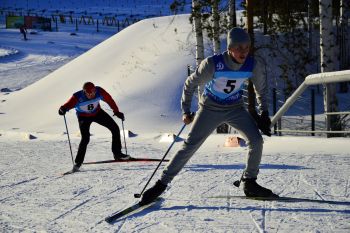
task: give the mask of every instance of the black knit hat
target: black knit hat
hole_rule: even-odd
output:
[[[227,37],[227,49],[231,48],[238,45],[248,43],[250,44],[251,42],[250,36],[249,35],[245,30],[241,28],[235,27],[228,32]]]

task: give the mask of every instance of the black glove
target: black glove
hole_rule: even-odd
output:
[[[61,106],[58,111],[59,115],[66,115],[64,114],[68,111],[63,107]]]
[[[114,112],[114,115],[121,119],[123,122],[125,119],[125,117],[123,113],[121,112]]]
[[[269,117],[269,113],[268,111],[264,111],[259,115],[257,114],[255,110],[251,111],[249,111],[251,115],[255,121],[258,127],[262,132],[264,134],[270,137],[271,135],[271,121]]]
[[[186,124],[190,124],[194,119],[195,113],[186,112],[185,114],[184,112],[182,119],[183,117],[183,122]]]
[[[265,135],[270,136],[271,136],[271,121],[269,116],[269,112],[267,111],[263,111],[260,116],[260,124],[258,124],[259,128]]]

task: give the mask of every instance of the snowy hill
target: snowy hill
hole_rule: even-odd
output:
[[[179,119],[180,115],[179,105],[183,83],[187,74],[187,64],[193,64],[193,57],[191,53],[193,46],[191,26],[188,20],[188,15],[183,15],[144,20],[131,26],[110,38],[34,84],[18,92],[12,93],[4,98],[6,103],[1,110],[2,114],[1,129],[8,130],[16,128],[20,131],[29,132],[58,133],[62,128],[62,117],[57,115],[57,110],[73,93],[81,88],[84,82],[90,81],[105,88],[116,101],[121,111],[125,112],[128,125],[138,131],[154,131],[169,130],[167,126],[173,129],[171,122]],[[78,130],[74,112],[67,115],[71,124]],[[146,120],[140,122],[139,116]],[[152,119],[150,123],[147,119]]]

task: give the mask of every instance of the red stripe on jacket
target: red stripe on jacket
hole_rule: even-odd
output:
[[[99,88],[99,91],[102,97],[102,100],[108,104],[110,106],[114,113],[117,112],[119,112],[119,109],[117,105],[109,93],[102,88],[97,86],[96,88]],[[78,104],[78,100],[76,96],[74,95],[73,94],[70,98],[62,107],[66,109],[67,111],[73,108]],[[79,116],[95,116],[99,111],[98,109],[97,112],[90,114],[92,113],[78,113]]]

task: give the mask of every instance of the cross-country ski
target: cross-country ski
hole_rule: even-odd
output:
[[[138,202],[126,208],[121,211],[115,213],[111,215],[106,217],[105,220],[106,222],[111,224],[121,218],[129,216],[135,213],[138,213],[156,204],[161,201],[161,198],[159,198],[154,201],[148,204],[144,205],[140,204],[140,202]]]
[[[100,164],[109,163],[113,163],[130,162],[157,162],[161,161],[161,159],[153,158],[146,158],[148,157],[143,158],[139,158],[131,157],[130,159],[124,160],[110,160],[94,161],[84,162],[83,165]],[[163,160],[164,162],[168,162],[170,160]]]

